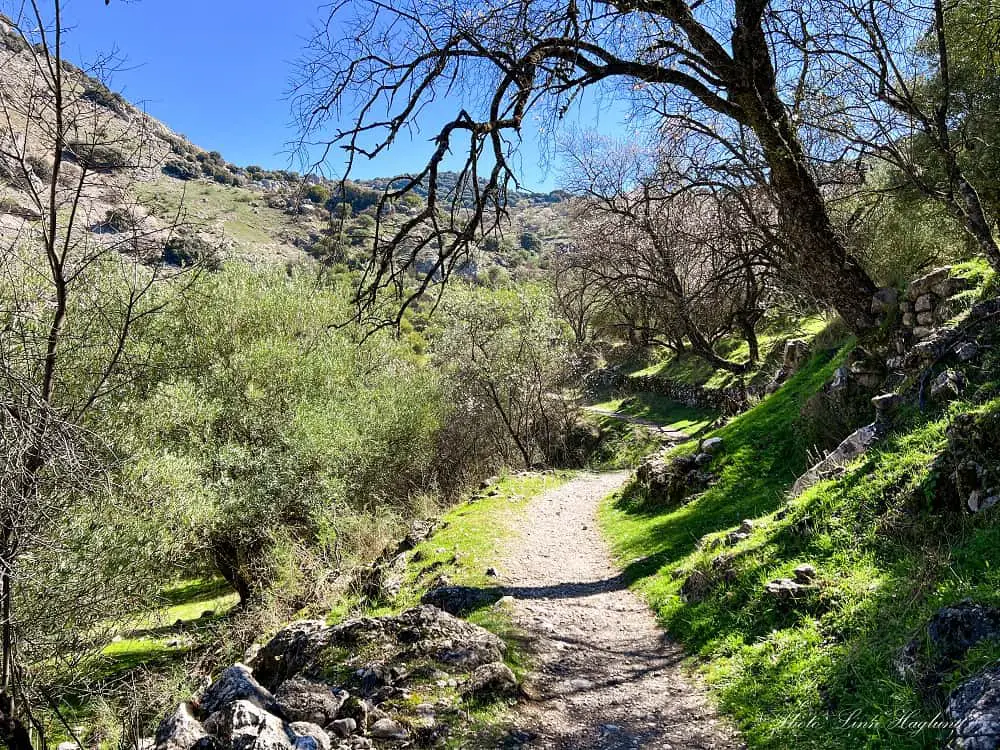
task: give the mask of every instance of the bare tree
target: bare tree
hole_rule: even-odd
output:
[[[534,113],[561,118],[583,90],[602,88],[634,101],[637,109],[671,114],[696,131],[734,131],[732,143],[749,136],[764,157],[781,227],[790,251],[785,261],[805,270],[814,294],[838,310],[851,327],[861,330],[875,324],[869,308],[874,282],[850,256],[832,224],[789,105],[796,96],[798,77],[769,25],[776,11],[767,0],[737,0],[733,3],[668,0],[514,0],[486,4],[461,0],[406,0],[393,4],[367,0],[336,3],[308,51],[295,97],[305,145],[329,123],[345,114],[347,123],[322,141],[324,157],[338,146],[347,152],[348,174],[357,158],[375,157],[417,129],[425,111],[448,95],[462,100],[458,113],[435,131],[433,152],[424,168],[385,191],[383,205],[422,186],[428,192],[425,208],[394,228],[381,221],[376,233],[371,265],[358,294],[362,314],[375,314],[375,301],[382,291],[394,288],[404,308],[427,289],[427,281],[408,287],[405,275],[419,252],[433,252],[439,270],[445,274],[505,210],[507,188],[517,180],[511,161],[526,121]],[[449,193],[438,186],[444,158],[456,150],[464,155],[458,187]],[[464,209],[463,197],[472,197],[472,209]]]
[[[799,35],[802,55],[808,60],[806,85],[812,95],[804,114],[816,128],[845,143],[845,150],[862,159],[876,158],[889,164],[905,185],[940,203],[975,242],[994,268],[1000,269],[1000,250],[993,232],[993,222],[962,162],[963,152],[977,148],[971,133],[965,132],[964,115],[972,105],[954,83],[952,61],[956,39],[966,42],[978,32],[967,27],[975,23],[987,25],[980,14],[963,14],[965,4],[948,4],[941,0],[837,0],[820,11],[806,4],[797,10],[793,27],[807,31]]]
[[[99,620],[119,607],[124,588],[110,585],[112,578],[128,576],[127,566],[109,564],[113,550],[101,549],[98,530],[82,530],[94,543],[72,550],[73,522],[85,503],[107,502],[107,447],[87,426],[106,399],[127,390],[147,363],[132,344],[134,331],[163,309],[167,297],[157,292],[161,280],[177,275],[162,263],[162,246],[178,225],[162,226],[145,212],[133,189],[137,173],[158,167],[152,120],[129,107],[109,109],[98,82],[63,60],[62,2],[55,0],[47,8],[36,2],[18,6],[23,14],[5,20],[0,55],[5,74],[0,79],[0,166],[4,175],[4,206],[0,221],[0,448],[5,458],[0,471],[0,687],[6,697],[0,730],[6,742],[23,746],[28,736],[24,722],[38,698],[32,674],[44,665],[79,663],[79,648],[99,642]],[[66,566],[62,554],[78,560],[105,555],[104,563],[83,570],[71,597],[66,577],[44,577]]]
[[[575,247],[562,262],[599,279],[607,301],[623,298],[653,302],[654,314],[632,323],[636,330],[646,326],[646,338],[679,349],[679,340],[687,339],[693,351],[715,366],[736,373],[746,372],[759,358],[756,328],[763,316],[773,268],[781,249],[763,217],[768,214],[766,196],[721,190],[678,189],[657,155],[626,146],[597,146],[576,149],[569,179],[573,190],[584,197],[578,204],[574,228]],[[722,338],[736,331],[748,342],[749,360],[738,363],[719,354],[717,346]],[[764,205],[752,212],[749,205],[753,198]]]

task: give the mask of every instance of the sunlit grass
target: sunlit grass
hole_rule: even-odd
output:
[[[684,507],[658,508],[633,489],[609,500],[601,510],[601,524],[634,587],[649,601],[672,636],[697,656],[722,708],[736,718],[750,748],[931,748],[943,745],[943,734],[932,730],[911,732],[896,723],[907,716],[928,721],[941,709],[940,696],[925,697],[896,674],[892,660],[939,607],[967,598],[1000,605],[1000,513],[987,513],[970,520],[931,508],[924,497],[933,458],[942,448],[951,413],[972,408],[1000,408],[1000,401],[984,407],[956,403],[946,413],[904,413],[897,430],[840,478],[814,486],[784,509],[787,490],[807,463],[807,452],[796,436],[795,424],[803,401],[822,386],[847,351],[835,355],[817,357],[773,396],[712,434],[723,438],[723,450],[712,466],[720,481]],[[780,604],[763,591],[768,581],[787,576],[802,562],[816,566],[821,584],[819,593],[795,605]],[[709,574],[728,566],[701,601],[686,601],[680,590],[691,570]],[[957,669],[952,681],[1000,658],[1000,643],[980,646]],[[747,517],[756,523],[751,537],[732,547],[711,545]]]

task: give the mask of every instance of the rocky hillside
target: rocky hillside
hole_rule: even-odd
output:
[[[70,125],[61,156],[60,178],[61,202],[67,206],[78,191],[85,225],[96,235],[137,228],[149,243],[167,247],[168,259],[180,260],[208,252],[220,259],[236,259],[254,264],[301,262],[314,258],[360,264],[367,255],[377,200],[392,178],[346,183],[314,175],[231,164],[219,152],[207,152],[134,106],[83,70],[64,64],[64,96]],[[17,34],[9,21],[0,17],[0,87],[9,124],[0,136],[0,237],[19,237],[25,221],[38,221],[43,210],[54,159],[53,95],[37,68],[40,55]],[[490,267],[528,270],[561,240],[565,219],[562,193],[542,195],[516,192],[511,194],[512,220],[504,235],[483,243],[482,251],[465,270],[471,276],[486,275]],[[393,205],[391,213],[403,218],[419,208],[421,192],[410,200]],[[344,204],[350,206],[344,227],[331,227],[331,210],[342,213]],[[83,177],[85,189],[76,191]]]

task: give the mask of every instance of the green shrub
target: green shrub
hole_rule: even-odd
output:
[[[212,270],[218,270],[220,262],[216,248],[204,239],[192,234],[176,234],[168,239],[164,244],[160,259],[166,264],[181,267],[188,267],[200,264],[205,266]]]
[[[166,162],[162,168],[162,173],[170,177],[186,181],[198,178],[201,173],[200,169],[195,163],[182,159],[171,159]]]
[[[331,199],[331,191],[325,186],[321,184],[313,184],[305,192],[306,199],[315,204],[325,204]]]

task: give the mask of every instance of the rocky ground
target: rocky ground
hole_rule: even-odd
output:
[[[521,686],[528,699],[521,704],[511,744],[534,748],[734,748],[742,746],[732,729],[713,712],[702,689],[681,666],[682,652],[658,627],[647,605],[629,590],[620,571],[615,568],[597,525],[596,513],[599,502],[627,480],[627,472],[585,475],[538,497],[527,512],[531,524],[511,547],[497,572],[507,594],[515,622],[527,636],[536,669]]]

